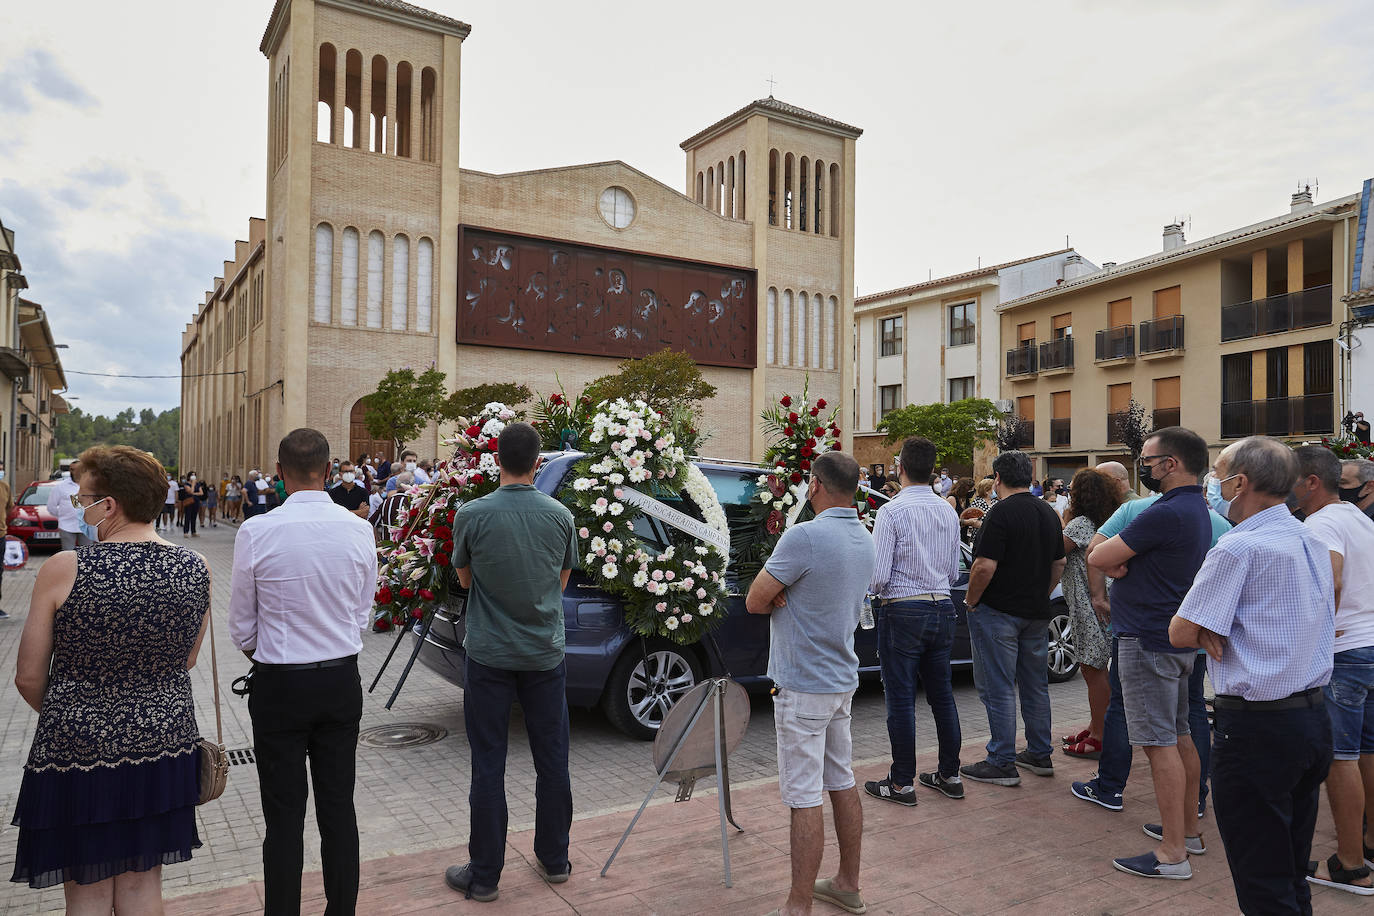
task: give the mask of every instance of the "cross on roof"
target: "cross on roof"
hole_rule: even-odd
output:
[[[769,85],[770,88],[769,93],[769,98],[773,98],[774,93],[773,92],[776,82],[770,73],[770,77],[766,81]]]

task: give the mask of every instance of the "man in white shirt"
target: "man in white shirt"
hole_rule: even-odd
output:
[[[1314,444],[1295,449],[1300,472],[1293,491],[1308,528],[1329,551],[1333,568],[1336,610],[1331,682],[1323,688],[1333,730],[1334,758],[1325,783],[1337,836],[1337,853],[1320,863],[1311,881],[1361,895],[1374,894],[1374,882],[1364,861],[1363,846],[1367,839],[1361,824],[1367,809],[1374,808],[1374,799],[1366,796],[1361,772],[1374,773],[1374,722],[1367,719],[1366,704],[1374,700],[1374,523],[1353,503],[1340,500],[1341,462],[1330,450]]]
[[[60,550],[70,550],[93,543],[80,531],[78,511],[72,505],[72,497],[79,492],[79,484],[82,474],[81,461],[73,461],[69,471],[64,471],[59,481],[49,488],[47,507],[48,512],[57,518],[60,537]]]
[[[307,797],[306,760],[309,756],[321,844],[327,910],[331,915],[355,912],[359,878],[359,842],[353,798],[362,693],[357,663],[362,631],[367,627],[377,580],[377,559],[371,526],[337,504],[322,490],[331,455],[327,439],[316,430],[301,427],[280,442],[277,466],[289,495],[277,512],[258,514],[242,523],[236,536],[228,623],[231,640],[254,661],[249,705],[266,832],[263,846],[265,913],[299,913],[303,861],[303,829]]]

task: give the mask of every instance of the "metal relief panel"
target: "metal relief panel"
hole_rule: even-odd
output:
[[[641,357],[667,347],[687,352],[701,365],[753,368],[755,364],[755,271],[460,227],[459,315],[456,337],[458,343],[605,356],[614,358]]]

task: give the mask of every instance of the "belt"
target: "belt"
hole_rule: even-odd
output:
[[[948,594],[940,594],[928,592],[894,598],[875,598],[872,603],[876,607],[880,607],[904,602],[915,601],[933,601],[950,600]]]
[[[356,663],[357,655],[344,657],[316,662],[293,664],[274,664],[255,662],[255,667],[281,671],[297,671],[330,668]]]
[[[1221,709],[1259,711],[1275,711],[1300,708],[1314,708],[1323,705],[1324,697],[1320,687],[1313,687],[1276,700],[1254,701],[1231,695],[1217,695],[1213,702],[1214,708]]]

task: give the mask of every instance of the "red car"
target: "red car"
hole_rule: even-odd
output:
[[[23,539],[30,549],[40,545],[59,546],[58,519],[47,510],[48,496],[55,481],[41,481],[30,484],[19,497],[9,511],[7,518],[7,534]]]

